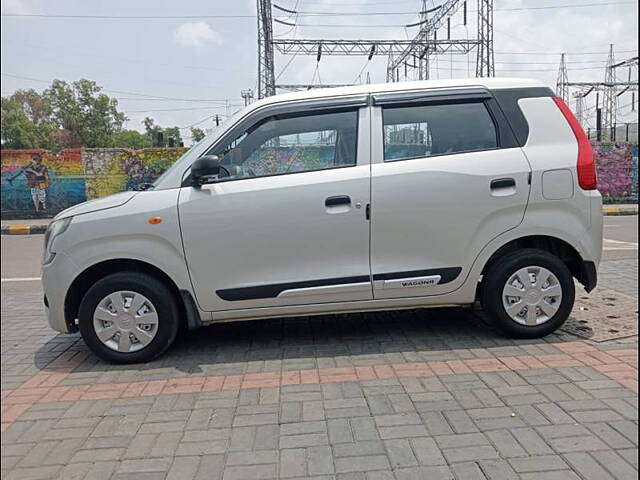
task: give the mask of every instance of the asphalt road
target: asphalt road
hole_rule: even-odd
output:
[[[35,281],[39,280],[40,274],[40,264],[42,253],[43,235],[20,235],[12,236],[2,235],[0,239],[1,251],[1,276],[4,289],[10,286],[19,289],[32,289]],[[604,244],[604,261],[638,258],[638,216],[626,216],[614,217],[605,217]]]

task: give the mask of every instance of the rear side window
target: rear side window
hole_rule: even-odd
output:
[[[484,103],[480,102],[467,103],[392,107],[384,107],[383,112],[384,144],[384,161],[390,161],[439,155],[495,149],[498,144],[495,124]]]

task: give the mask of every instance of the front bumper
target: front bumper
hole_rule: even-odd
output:
[[[62,333],[71,333],[75,331],[74,326],[71,322],[74,319],[67,319],[65,313],[65,302],[68,290],[73,280],[77,274],[77,268],[68,256],[62,253],[58,253],[50,263],[42,266],[42,282],[44,293],[44,298],[45,310],[49,325],[55,330]]]

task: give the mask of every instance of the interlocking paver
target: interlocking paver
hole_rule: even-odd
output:
[[[315,446],[307,449],[307,460],[308,474],[312,476],[318,475],[331,474],[334,472],[334,466],[332,452],[331,448],[328,446]]]
[[[351,427],[348,419],[331,419],[326,422],[329,437],[329,441],[331,444],[340,443],[353,442],[353,435]]]
[[[614,478],[621,480],[633,480],[638,478],[637,463],[637,455],[635,456],[636,464],[634,465],[628,463],[620,457],[619,452],[609,450],[605,451],[592,452],[590,455],[598,461],[600,465],[604,467]]]
[[[531,456],[520,458],[509,459],[509,462],[515,471],[519,473],[553,471],[568,469],[569,467],[565,460],[560,455],[549,454],[551,455]]]
[[[429,466],[436,465],[443,465],[446,463],[444,458],[434,439],[430,438],[415,438],[410,440],[410,443],[413,449],[413,452],[420,465],[425,465]]]
[[[35,343],[11,345],[12,307],[2,296],[2,478],[73,478],[200,479],[301,478],[347,480],[434,479],[474,479],[637,478],[638,417],[636,339],[595,345],[560,332],[541,340],[513,341],[488,331],[468,310],[418,311],[295,319],[216,325],[180,341],[166,356],[145,366],[109,366],[91,356],[78,336],[57,336],[44,327],[39,307],[23,320]]]
[[[572,468],[586,480],[613,480],[613,478],[599,463],[595,461],[593,457],[586,453],[582,452],[577,452],[564,455],[565,460],[570,464]]]
[[[179,457],[175,458],[166,476],[166,480],[178,480],[194,478],[200,465],[201,457],[199,456],[193,456],[189,457]]]
[[[359,472],[365,472],[371,470],[382,470],[390,468],[390,463],[388,457],[385,455],[372,455],[368,456],[360,456],[336,458],[335,463],[336,473]]]
[[[279,473],[282,478],[295,477],[303,477],[306,472],[306,454],[305,449],[300,448],[298,449],[281,449],[280,454]]]
[[[308,434],[284,436],[280,437],[280,448],[310,447],[320,445],[329,445],[329,440],[326,433],[315,433],[313,434]]]

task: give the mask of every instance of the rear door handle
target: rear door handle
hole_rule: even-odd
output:
[[[502,189],[516,186],[516,182],[515,179],[511,178],[503,178],[499,179],[496,179],[491,181],[490,186],[491,190]]]
[[[350,205],[351,203],[351,199],[349,196],[343,195],[341,196],[334,196],[326,198],[325,202],[325,206],[328,207],[332,207],[346,205]]]

